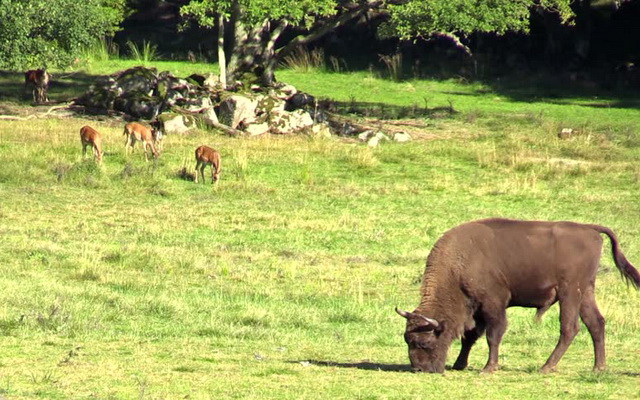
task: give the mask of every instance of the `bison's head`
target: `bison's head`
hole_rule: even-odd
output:
[[[444,330],[444,326],[437,321],[419,314],[396,309],[397,313],[407,319],[407,324],[404,336],[406,342],[408,346],[410,363],[414,372],[419,372],[444,373],[445,365],[447,351],[451,341],[446,338],[443,334]]]

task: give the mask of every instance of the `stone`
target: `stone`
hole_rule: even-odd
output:
[[[159,119],[163,126],[163,130],[165,134],[182,134],[192,128],[195,124],[193,118],[188,118],[180,114],[174,113],[165,113],[160,115],[158,119]]]
[[[558,133],[558,137],[562,139],[566,139],[572,137],[574,134],[574,130],[571,128],[564,128]]]
[[[302,92],[298,92],[288,98],[287,97],[285,109],[287,111],[292,111],[298,109],[302,109],[310,105],[314,105],[316,100],[313,96]]]
[[[372,130],[366,130],[358,135],[359,140],[366,142],[369,147],[377,147],[381,141],[389,140],[388,136],[381,132],[375,132]]]
[[[298,132],[313,125],[313,120],[308,112],[301,110],[297,110],[292,112],[272,112],[269,116],[269,123],[271,128],[271,132],[275,134],[290,134]]]
[[[199,112],[211,108],[213,105],[209,97],[195,97],[197,98],[187,99],[186,102],[181,106],[186,110],[192,112]]]
[[[358,139],[361,141],[366,142],[372,137],[374,133],[373,130],[368,130],[364,131],[359,134],[358,135]]]
[[[408,133],[402,132],[398,132],[393,135],[393,141],[398,142],[408,142],[412,140],[412,138]]]
[[[314,136],[318,137],[327,138],[331,138],[332,136],[331,129],[329,125],[325,123],[317,123],[312,125],[311,132]]]
[[[379,144],[380,140],[378,137],[374,136],[367,141],[367,145],[370,147],[377,147]]]
[[[206,78],[203,82],[202,86],[210,90],[221,90],[223,87],[222,83],[221,83],[218,75],[212,74],[208,74]]]
[[[269,113],[276,112],[285,111],[285,101],[268,95],[259,95],[256,97],[257,103],[256,112],[255,110],[256,115],[261,115],[265,114],[268,115]]]
[[[204,122],[206,126],[213,127],[217,124],[219,123],[219,121],[214,107],[210,107],[210,108],[203,110],[201,114]]]
[[[133,92],[129,93],[125,92],[122,96],[115,98],[113,105],[113,109],[130,115],[136,118],[149,119],[147,120],[153,119],[158,116],[161,105],[161,102],[158,98],[137,92]]]
[[[288,84],[284,84],[276,89],[274,93],[274,96],[278,98],[283,100],[287,100],[297,93],[297,89],[293,86]]]
[[[375,132],[372,130],[367,130],[358,134],[358,139],[364,142],[370,143],[371,139],[376,139],[372,142],[377,144],[380,141],[385,140],[389,140],[389,137],[382,132],[378,131],[379,132]]]
[[[122,89],[123,93],[137,92],[149,95],[152,95],[157,83],[157,71],[155,68],[135,67],[122,72],[116,78],[118,84]]]
[[[218,116],[221,123],[235,129],[242,123],[246,126],[252,123],[255,119],[255,114],[258,102],[247,97],[239,95],[232,95],[223,100],[219,107],[219,111]]]
[[[269,133],[270,129],[269,123],[267,122],[263,122],[261,123],[257,123],[248,125],[245,129],[244,132],[245,132],[251,136],[257,136]]]

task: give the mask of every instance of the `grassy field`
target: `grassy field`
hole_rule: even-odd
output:
[[[589,222],[607,225],[617,233],[626,256],[640,267],[640,112],[635,98],[543,87],[514,89],[502,84],[443,81],[386,82],[366,72],[337,74],[282,71],[277,77],[317,96],[331,98],[361,111],[403,114],[407,109],[451,107],[457,111],[450,118],[424,117],[396,122],[410,124],[418,139],[406,144],[384,143],[374,150],[347,138],[280,137],[234,138],[199,130],[184,136],[167,136],[158,162],[145,163],[140,152],[125,157],[121,122],[84,117],[0,122],[0,390],[0,399],[135,399],[306,398],[401,399],[440,397],[455,399],[628,399],[640,397],[640,294],[624,284],[613,265],[607,244],[599,273],[597,298],[607,321],[608,372],[592,374],[593,354],[590,338],[584,326],[553,375],[536,372],[554,348],[559,332],[557,305],[536,325],[532,309],[509,309],[510,324],[501,347],[501,370],[491,375],[478,374],[489,353],[482,339],[471,354],[469,370],[438,375],[411,374],[403,336],[405,322],[392,308],[411,309],[418,304],[420,280],[429,249],[444,231],[464,221],[492,216]],[[220,149],[224,168],[218,185],[197,185],[183,177],[194,171],[193,150],[202,143]],[[20,74],[0,74],[0,109],[25,114],[33,111],[20,96]],[[105,157],[102,167],[82,158],[78,130],[89,123],[105,135]],[[111,71],[96,70],[62,77],[49,96],[57,101],[76,96],[95,75]],[[565,126],[580,132],[569,140],[559,140],[556,133]],[[185,75],[207,66],[183,64],[177,74]],[[459,348],[456,342],[449,355],[450,366]]]

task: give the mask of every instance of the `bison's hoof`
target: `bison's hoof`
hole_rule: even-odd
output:
[[[463,370],[467,367],[467,363],[457,363],[456,361],[452,367],[452,369],[457,370]]]
[[[543,366],[540,371],[541,373],[545,374],[549,373],[553,373],[556,372],[556,367],[551,367]]]
[[[492,373],[498,370],[500,366],[496,365],[486,365],[481,371],[482,374],[488,373]]]

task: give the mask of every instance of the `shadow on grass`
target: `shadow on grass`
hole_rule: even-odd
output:
[[[81,72],[71,73],[54,74],[48,90],[48,95],[51,102],[66,102],[78,97],[87,91],[90,85],[94,83],[99,75],[92,75]],[[24,73],[20,72],[6,71],[0,71],[0,101],[7,101],[19,103],[31,104],[32,96],[30,88],[24,86]]]
[[[389,104],[381,102],[372,102],[352,101],[344,102],[327,100],[327,104],[323,104],[328,110],[333,111],[341,115],[357,115],[365,117],[370,117],[387,120],[423,118],[430,118],[434,119],[450,117],[458,113],[451,104],[445,107],[427,107],[427,104],[422,105],[416,104],[409,106],[401,106]]]
[[[370,370],[392,372],[412,372],[411,367],[406,364],[387,364],[365,361],[353,363],[343,363],[331,361],[311,360],[305,360],[303,361],[289,361],[289,363],[308,363],[312,365],[327,367],[350,368],[364,370]]]

